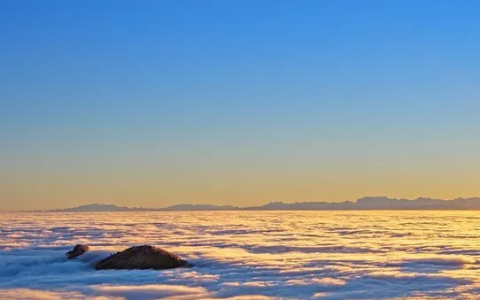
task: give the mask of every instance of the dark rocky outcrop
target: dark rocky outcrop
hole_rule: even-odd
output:
[[[129,248],[121,252],[114,254],[109,257],[98,262],[95,267],[97,270],[120,269],[168,269],[180,267],[188,265],[186,261],[171,253],[162,249],[147,245],[137,246]]]
[[[68,259],[73,259],[77,257],[82,255],[88,251],[89,251],[89,247],[85,245],[79,244],[77,244],[72,250],[67,252],[66,255]]]

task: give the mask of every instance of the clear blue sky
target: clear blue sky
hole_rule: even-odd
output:
[[[450,197],[480,195],[480,1],[76,1],[0,1],[0,209],[45,208],[100,202],[128,205],[161,206],[182,202],[248,205],[272,201],[348,200],[367,195]]]

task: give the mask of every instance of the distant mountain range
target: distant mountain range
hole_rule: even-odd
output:
[[[218,206],[207,204],[183,204],[171,206],[163,208],[153,208],[133,207],[133,208],[118,206],[111,204],[101,204],[95,203],[71,208],[50,210],[50,212],[110,212],[139,211],[194,211],[235,210],[239,210],[240,208],[232,206]]]
[[[90,204],[72,208],[49,210],[52,212],[116,212],[139,211],[214,211],[237,210],[476,210],[480,209],[480,198],[459,198],[451,200],[447,200],[426,198],[418,198],[414,200],[402,199],[396,199],[385,197],[363,197],[354,202],[348,201],[335,203],[331,202],[299,202],[293,203],[273,202],[259,206],[245,207],[237,207],[228,205],[220,206],[205,204],[183,204],[171,206],[163,208],[122,207],[111,204]]]

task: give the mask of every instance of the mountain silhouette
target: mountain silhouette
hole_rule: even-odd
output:
[[[387,197],[363,197],[354,202],[349,201],[339,202],[298,202],[294,203],[274,202],[258,206],[246,207],[237,207],[229,205],[193,204],[182,204],[170,206],[163,208],[124,207],[111,204],[89,204],[71,208],[51,210],[51,212],[109,212],[148,211],[214,211],[237,210],[475,210],[480,209],[480,198],[460,198],[449,200],[426,198],[421,197],[414,200],[389,198]]]

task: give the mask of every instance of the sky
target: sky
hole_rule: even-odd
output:
[[[281,1],[277,0],[187,1],[20,1],[0,1],[0,210],[61,208],[96,202],[130,206],[161,207],[181,203],[204,203],[246,206],[275,201],[342,201],[377,195],[407,198],[426,197],[445,198],[480,196],[480,25],[478,1],[345,1]]]

